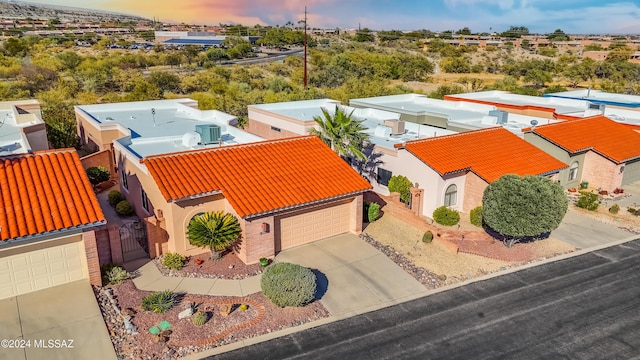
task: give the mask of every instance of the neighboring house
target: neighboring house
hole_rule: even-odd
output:
[[[530,126],[533,119],[540,125],[559,121],[548,117],[539,117],[534,114],[513,112],[499,107],[494,104],[486,104],[479,102],[447,101],[429,98],[421,94],[403,94],[357,99],[350,99],[349,105],[356,108],[371,108],[400,114],[400,119],[408,123],[414,123],[433,126],[453,131],[460,132],[495,127],[503,127],[517,134],[521,134],[521,130]]]
[[[270,257],[282,250],[331,236],[347,232],[359,233],[362,228],[362,194],[372,187],[316,136],[306,136],[293,138],[167,154],[146,157],[141,161],[147,168],[155,187],[146,187],[149,198],[159,199],[154,204],[154,209],[160,209],[167,220],[165,230],[167,235],[166,242],[162,244],[162,251],[178,252],[189,255],[201,253],[202,249],[190,245],[185,233],[187,225],[193,217],[203,212],[222,211],[233,213],[239,217],[242,229],[242,237],[237,250],[238,256],[246,263],[257,263],[260,257]]]
[[[101,285],[101,281],[95,232],[96,227],[105,224],[105,219],[76,151],[72,149],[63,149],[0,156],[0,299],[6,298],[82,279],[90,279],[92,284]]]
[[[594,117],[535,127],[527,131],[524,136],[527,141],[548,153],[563,162],[569,164],[569,169],[561,171],[559,179],[565,188],[577,188],[581,182],[587,181],[591,187],[609,191],[640,180],[640,134],[631,127],[614,121],[603,116]]]
[[[46,131],[46,127],[41,114],[40,105],[37,100],[19,100],[15,101],[0,102],[0,156],[17,153],[25,153],[31,151],[45,150],[49,149]]]
[[[450,95],[446,95],[444,99],[449,102],[455,102],[494,106],[498,109],[513,114],[518,114],[522,116],[532,116],[551,120],[549,121],[537,119],[538,125],[558,122],[564,120],[572,120],[599,115],[603,115],[615,121],[631,125],[640,125],[640,112],[637,108],[639,96],[612,94],[591,90],[584,90],[545,95],[544,97],[536,96],[515,94],[504,91],[493,90],[487,91]]]
[[[272,256],[279,250],[343,232],[359,232],[361,228],[362,193],[371,187],[362,178],[317,138],[309,137],[292,141],[266,142],[262,138],[232,126],[238,118],[215,110],[202,111],[197,109],[197,102],[190,99],[179,99],[128,103],[76,106],[80,137],[98,149],[111,151],[119,177],[121,191],[132,204],[137,215],[146,222],[148,250],[152,258],[168,251],[193,255],[207,250],[191,246],[186,239],[186,226],[194,215],[207,211],[224,210],[239,215],[243,229],[243,239],[236,250],[243,261],[254,264],[263,256]],[[253,212],[246,204],[253,204],[264,211]],[[284,203],[271,199],[279,194]],[[170,168],[157,170],[170,162]],[[242,199],[242,192],[253,195]],[[243,188],[234,188],[235,184],[243,184]],[[169,189],[180,190],[176,195]]]
[[[378,168],[378,186],[387,184],[389,178],[394,175],[404,175],[420,189],[425,189],[421,207],[421,215],[431,217],[434,209],[443,205],[464,212],[468,212],[475,207],[481,205],[484,189],[492,182],[507,174],[546,176],[556,181],[559,171],[567,167],[567,165],[526,142],[518,136],[503,128],[491,128],[432,138],[410,141],[399,148],[396,160],[382,165]]]

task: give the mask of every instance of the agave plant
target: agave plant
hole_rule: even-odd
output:
[[[219,258],[222,252],[230,247],[239,238],[240,230],[240,225],[237,218],[234,215],[220,211],[221,212],[212,212],[200,214],[192,218],[187,227],[187,237],[190,244],[201,247],[206,247],[210,249],[213,259]]]

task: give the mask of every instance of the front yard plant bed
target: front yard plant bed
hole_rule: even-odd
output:
[[[155,313],[142,310],[140,305],[142,298],[151,292],[138,290],[132,281],[128,280],[119,285],[111,286],[119,309],[133,309],[131,321],[137,328],[138,334],[128,334],[124,327],[122,319],[105,298],[104,288],[96,288],[96,294],[119,359],[174,359],[219,346],[327,317],[329,314],[319,301],[314,302],[304,307],[296,308],[278,308],[260,293],[239,297],[214,296],[182,294],[175,306],[165,313]],[[189,303],[194,303],[198,310],[206,313],[209,319],[202,325],[195,325],[190,317],[179,319],[178,314],[187,308]],[[147,330],[157,325],[166,320],[171,325],[166,342],[158,341],[158,337]],[[225,305],[232,305],[232,312],[226,316],[220,315],[220,308]],[[247,305],[245,310],[240,309],[241,304]]]
[[[234,254],[230,252],[223,255],[220,259],[212,260],[210,251],[197,255],[188,257],[181,270],[176,270],[170,269],[163,265],[161,259],[157,258],[152,260],[162,274],[166,276],[188,277],[192,278],[233,279],[242,279],[262,273],[262,269],[259,263],[250,265],[245,264]],[[197,264],[199,259],[202,264]]]

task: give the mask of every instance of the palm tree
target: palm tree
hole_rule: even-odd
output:
[[[197,215],[191,219],[187,227],[187,237],[190,244],[201,247],[208,247],[212,255],[212,259],[216,259],[220,258],[222,252],[230,247],[239,237],[241,229],[237,218],[231,214],[220,211],[218,212],[210,212]]]
[[[319,129],[311,129],[310,133],[318,135],[329,147],[339,155],[346,158],[351,157],[363,161],[367,159],[367,157],[362,150],[370,138],[363,131],[367,129],[362,125],[362,121],[352,119],[353,111],[347,115],[341,107],[337,106],[333,115],[327,109],[322,108],[323,116],[314,117],[314,121],[318,124]]]

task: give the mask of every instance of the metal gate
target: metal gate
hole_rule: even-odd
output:
[[[148,257],[148,244],[146,230],[144,224],[139,221],[135,221],[123,225],[119,230],[122,251],[123,261],[125,262],[141,258]]]

